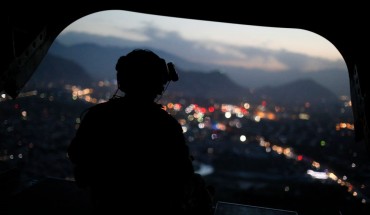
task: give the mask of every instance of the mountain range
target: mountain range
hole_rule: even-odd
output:
[[[311,79],[302,79],[290,82],[283,85],[272,87],[262,87],[254,90],[238,85],[227,76],[219,71],[211,71],[207,73],[190,71],[186,72],[179,70],[181,80],[168,86],[167,92],[174,93],[181,96],[189,98],[207,99],[211,98],[226,102],[241,101],[250,101],[257,102],[263,99],[279,105],[302,105],[308,102],[315,104],[333,104],[339,102],[338,97],[328,89],[322,86]],[[98,80],[93,75],[93,73],[89,72],[77,63],[59,56],[49,53],[41,63],[30,80],[27,85],[43,87],[49,86],[51,82],[56,86],[64,86],[64,84],[71,84],[88,87]]]
[[[74,85],[78,85],[84,87],[92,86],[91,85],[95,80],[86,70],[77,63],[75,61],[56,56],[49,53],[45,57],[40,64],[26,85],[28,87],[34,87],[45,88],[50,87],[50,84],[57,86],[63,86],[66,84]]]
[[[104,36],[78,32],[69,32],[60,34],[50,49],[50,52],[73,60],[77,60],[86,70],[94,72],[96,77],[103,79],[110,79],[114,78],[114,66],[119,56],[124,55],[135,48],[147,48],[152,50],[167,61],[173,62],[179,70],[185,71],[204,72],[219,71],[227,76],[238,85],[252,89],[268,86],[272,87],[277,86],[301,79],[311,79],[324,86],[333,92],[338,96],[345,95],[350,96],[348,72],[344,61],[340,60],[334,61],[292,52],[285,50],[271,50],[253,47],[233,47],[239,52],[248,57],[246,62],[247,64],[256,62],[257,64],[270,65],[271,61],[283,65],[285,69],[277,70],[270,70],[266,68],[256,67],[247,68],[239,66],[226,65],[221,63],[232,59],[230,54],[207,48],[207,44],[201,44],[187,40],[176,34],[167,34],[157,29],[147,29],[147,35],[151,39],[148,41],[136,41],[110,36]]]

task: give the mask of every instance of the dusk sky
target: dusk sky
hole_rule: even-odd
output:
[[[203,21],[144,14],[119,10],[110,10],[95,13],[84,17],[71,24],[61,34],[69,32],[80,32],[91,33],[99,35],[118,37],[127,40],[131,40],[137,42],[157,41],[162,38],[165,39],[172,37],[180,38],[188,44],[181,44],[186,48],[182,54],[186,55],[187,59],[193,60],[197,59],[200,60],[202,56],[210,56],[209,53],[202,55],[201,51],[215,52],[219,55],[225,55],[228,59],[224,60],[212,57],[216,63],[236,66],[262,68],[276,70],[276,71],[286,69],[288,66],[274,57],[274,55],[262,57],[258,56],[252,56],[242,49],[251,48],[260,48],[274,52],[288,51],[289,52],[307,55],[311,57],[332,61],[343,61],[343,58],[339,52],[333,44],[323,37],[315,33],[305,30],[299,29],[277,28]],[[167,48],[171,49],[170,44]]]

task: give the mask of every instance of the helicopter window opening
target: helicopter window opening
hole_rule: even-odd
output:
[[[180,81],[170,85],[159,102],[178,119],[195,160],[196,171],[204,176],[207,182],[216,188],[216,200],[252,204],[261,204],[262,198],[268,206],[277,206],[273,201],[281,197],[285,209],[296,209],[289,201],[299,201],[308,196],[309,200],[319,205],[325,204],[319,201],[327,197],[335,200],[350,199],[346,203],[354,207],[359,203],[367,206],[370,201],[370,177],[363,174],[370,171],[365,148],[354,141],[354,126],[347,69],[343,58],[333,44],[315,33],[299,29],[287,29],[214,22],[159,16],[126,11],[111,10],[98,12],[81,18],[70,25],[59,35],[41,64],[15,101],[2,94],[0,99],[2,115],[0,123],[3,140],[0,146],[0,163],[5,169],[20,168],[22,183],[49,176],[73,181],[71,168],[66,155],[66,149],[81,119],[80,114],[83,109],[105,101],[112,97],[117,87],[114,68],[117,58],[135,48],[150,48],[169,62],[174,62],[179,71]],[[329,191],[320,196],[316,195],[323,190]],[[333,190],[342,196],[329,194]]]

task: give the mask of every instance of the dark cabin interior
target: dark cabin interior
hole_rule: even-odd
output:
[[[216,4],[212,6],[191,5],[185,1],[181,7],[176,3],[142,3],[138,3],[105,4],[69,7],[65,6],[59,8],[50,4],[41,6],[8,7],[4,8],[1,17],[3,29],[3,37],[5,54],[1,64],[0,81],[0,90],[5,92],[13,98],[17,99],[18,94],[30,78],[53,42],[60,32],[71,23],[84,16],[99,11],[114,9],[119,9],[136,12],[175,17],[251,25],[262,26],[294,28],[309,30],[322,36],[334,44],[342,55],[347,66],[356,131],[356,142],[366,145],[370,160],[370,136],[369,89],[366,76],[369,67],[367,56],[369,46],[368,37],[368,29],[369,23],[364,5],[353,3],[345,3],[349,5],[324,7],[320,4],[315,4],[310,2],[305,5],[276,5],[278,9],[269,11],[262,9],[263,3],[258,3],[251,6],[242,6],[242,3]],[[30,197],[36,192],[41,196],[39,199],[47,201],[46,194],[54,191],[65,195],[58,195],[53,203],[49,204],[50,207],[61,207],[57,204],[63,204],[63,212],[74,209],[78,203],[82,213],[87,212],[88,203],[81,198],[84,194],[79,192],[73,184],[66,186],[64,181],[52,180],[43,184],[36,185],[23,195]],[[7,191],[14,185],[12,172],[0,173],[0,188]],[[13,202],[9,202],[10,196],[1,194],[0,201],[0,208],[5,206],[5,212]],[[32,211],[32,207],[44,207],[41,203],[19,210],[20,214]],[[44,214],[48,214],[46,205],[45,210],[33,209]],[[69,197],[68,203],[62,201]],[[14,202],[22,200],[15,198]]]

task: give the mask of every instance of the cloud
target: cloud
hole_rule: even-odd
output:
[[[230,66],[241,67],[249,69],[253,68],[276,72],[287,70],[293,70],[306,72],[324,70],[322,69],[341,68],[345,66],[344,62],[338,61],[333,61],[325,59],[292,52],[285,50],[274,50],[261,47],[261,48],[246,46],[238,46],[212,41],[187,40],[178,33],[173,31],[164,31],[154,26],[147,26],[141,31],[146,37],[151,38],[148,45],[174,53],[180,53],[177,55],[182,56],[188,60],[200,63],[211,63],[217,65],[223,64]]]
[[[145,22],[141,28],[121,28],[120,32],[122,36],[118,38],[111,37],[102,41],[102,45],[111,44],[115,44],[118,46],[132,46],[151,47],[169,52],[177,55],[189,61],[208,64],[241,67],[247,69],[260,69],[272,72],[278,72],[286,70],[291,70],[303,72],[309,72],[337,68],[343,69],[345,65],[344,61],[333,61],[317,57],[314,57],[299,53],[295,53],[287,50],[275,50],[262,47],[238,46],[218,42],[210,40],[195,40],[185,39],[182,35],[175,31],[166,31],[156,26],[149,22]],[[114,39],[114,42],[108,42]]]

